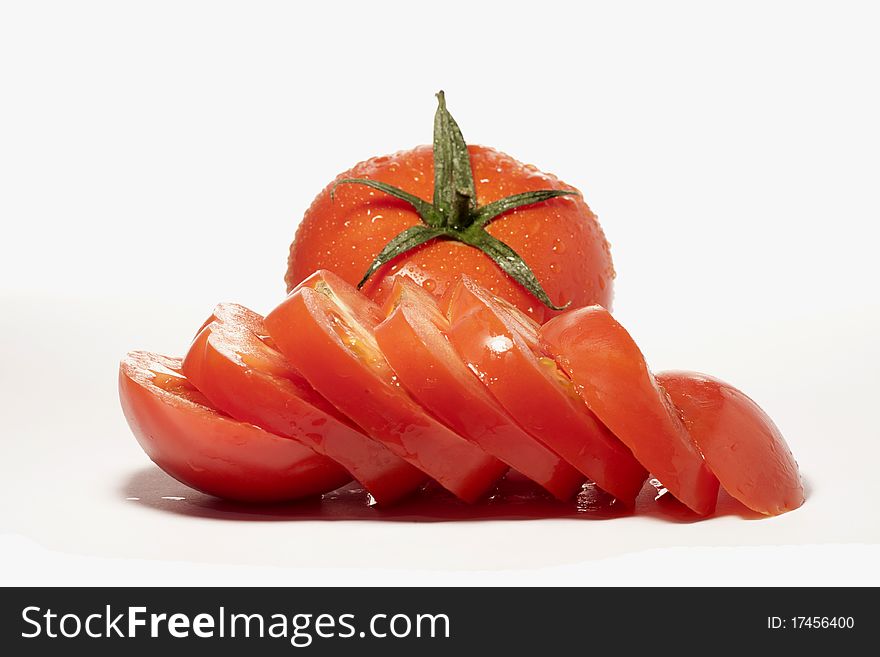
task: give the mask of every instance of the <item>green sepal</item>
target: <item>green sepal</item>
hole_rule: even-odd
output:
[[[358,290],[364,285],[373,273],[386,263],[400,255],[446,233],[443,229],[422,225],[418,225],[406,229],[390,240],[374,260],[358,285]]]
[[[522,258],[511,247],[482,230],[465,235],[462,241],[479,249],[489,257],[507,274],[523,286],[534,296],[550,309],[558,311],[563,310],[570,305],[570,301],[562,306],[557,306],[552,302],[535,275]]]
[[[334,199],[336,187],[341,184],[360,184],[383,192],[408,203],[413,207],[425,223],[431,226],[440,226],[440,218],[431,204],[416,196],[389,184],[369,179],[353,178],[346,178],[336,181],[330,192],[331,201]]]
[[[473,216],[470,227],[483,227],[498,216],[513,209],[534,204],[553,198],[571,195],[578,195],[578,192],[569,190],[540,190],[520,193],[503,198],[478,208]]]

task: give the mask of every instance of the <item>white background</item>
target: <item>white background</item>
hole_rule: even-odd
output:
[[[0,583],[249,583],[880,584],[880,528],[875,480],[880,314],[877,290],[880,157],[877,14],[870,2],[603,3],[375,2],[5,2],[0,5],[0,405]],[[805,507],[780,518],[753,522],[730,516],[688,525],[645,519],[436,524],[287,522],[207,513],[205,500],[160,474],[140,451],[121,417],[115,390],[117,360],[130,348],[179,353],[217,300],[239,301],[264,312],[282,297],[286,251],[301,213],[330,178],[359,160],[430,141],[434,100],[441,87],[469,142],[492,145],[580,187],[604,224],[618,272],[615,309],[655,368],[696,368],[730,380],[758,400],[783,428],[811,491]]]

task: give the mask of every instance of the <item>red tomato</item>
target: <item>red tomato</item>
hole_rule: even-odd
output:
[[[553,199],[505,213],[487,225],[489,234],[506,243],[523,258],[557,306],[571,302],[571,308],[598,303],[610,307],[614,272],[608,243],[596,218],[580,195]],[[351,284],[357,284],[381,249],[401,231],[421,223],[417,213],[409,204],[360,185],[341,185],[335,189],[334,200],[329,197],[333,182],[318,195],[300,223],[290,250],[286,280],[288,291],[319,269],[330,269]],[[458,242],[437,239],[384,265],[368,280],[363,292],[381,304],[388,298],[395,275],[405,274],[439,297],[464,272],[497,296],[503,297],[541,323],[557,313],[544,306],[478,249]],[[483,205],[514,194],[542,189],[574,189],[554,177],[488,147],[468,146],[479,205]],[[434,192],[432,146],[422,146],[360,163],[336,178],[367,178],[390,184],[430,202]]]
[[[252,424],[236,420],[218,410],[182,375],[180,359],[141,352],[132,352],[120,363],[119,390],[124,414],[140,445],[151,459],[169,474],[188,486],[215,496],[249,502],[272,502],[290,500],[332,491],[350,480],[347,472],[335,463],[295,441],[275,435]]]
[[[383,446],[366,435],[309,385],[305,379],[267,340],[262,317],[246,308],[232,304],[222,304],[214,310],[213,319],[197,335],[183,363],[183,373],[214,405],[238,419],[253,423],[279,435],[295,439],[338,463],[351,473],[380,504],[390,504],[420,487],[424,481],[424,475]]]
[[[352,287],[330,272],[317,272],[299,286],[292,294],[266,317],[265,325],[280,350],[320,393],[373,437],[465,501],[474,501],[483,495],[494,485],[503,469],[498,461],[439,422],[406,394],[379,348],[373,330],[383,319],[381,309]]]
[[[797,464],[781,433],[772,421],[756,403],[736,388],[715,378],[698,373],[673,371],[656,374],[656,379],[682,414],[684,422],[710,468],[728,493],[754,511],[768,515],[777,515],[797,508],[805,501],[804,491]]]
[[[628,449],[601,424],[573,391],[571,383],[549,358],[538,358],[529,346],[531,342],[537,343],[536,328],[525,320],[520,323],[513,320],[500,303],[466,276],[448,297],[450,325],[449,338],[460,355],[509,414],[534,437],[540,440],[607,492],[627,503],[632,503],[642,486],[647,474]]]
[[[705,515],[713,511],[717,499],[718,481],[707,467],[699,451],[667,395],[659,388],[640,351],[631,337],[606,309],[596,306],[573,311],[553,319],[539,329],[541,349],[556,361],[574,382],[576,390],[599,419],[624,443],[630,448],[637,459],[658,478],[671,494],[698,514]]]
[[[398,277],[392,295],[396,305],[386,320],[376,327],[375,334],[378,344],[404,388],[428,410],[460,434],[469,439],[486,451],[542,486],[559,499],[570,499],[581,487],[585,478],[555,453],[520,428],[502,408],[464,363],[446,337],[449,327],[430,295],[406,277]]]

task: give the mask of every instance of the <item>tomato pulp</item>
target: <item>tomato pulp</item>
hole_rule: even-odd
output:
[[[341,465],[360,482],[379,504],[390,504],[419,488],[425,479],[422,473],[391,452],[388,448],[367,436],[313,388],[270,342],[259,314],[234,304],[221,304],[197,336],[183,362],[183,373],[214,405],[238,419],[253,423],[277,434],[297,440]]]
[[[528,434],[510,417],[468,368],[447,339],[448,321],[440,312],[432,298],[408,278],[399,277],[392,292],[393,308],[387,318],[376,327],[375,334],[379,345],[398,378],[409,393],[427,409],[463,436],[471,440],[487,452],[542,486],[559,499],[569,499],[582,487],[584,477],[545,445]]]
[[[698,514],[705,515],[713,511],[717,498],[718,480],[707,467],[700,452],[665,392],[658,385],[633,339],[605,308],[594,306],[576,310],[557,317],[541,327],[539,334],[541,350],[559,364],[575,384],[575,389],[600,420],[625,444],[630,448],[635,456],[666,488],[676,498]]]
[[[497,481],[504,468],[497,460],[441,423],[427,412],[404,391],[376,342],[374,330],[383,318],[380,308],[336,275],[322,271],[308,278],[266,317],[265,324],[270,335],[281,351],[317,390],[372,437],[386,445],[399,456],[421,470],[464,501],[474,501],[486,493]]]
[[[541,441],[604,490],[626,503],[632,504],[646,478],[646,472],[629,451],[590,411],[572,389],[571,384],[548,358],[538,358],[529,346],[530,341],[537,344],[537,337],[529,338],[527,319],[521,324],[511,319],[501,304],[468,277],[464,277],[448,297],[449,337],[456,350],[507,412],[534,437]]]

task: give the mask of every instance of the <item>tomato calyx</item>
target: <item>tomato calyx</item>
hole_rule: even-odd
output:
[[[383,182],[365,178],[345,178],[337,181],[331,190],[331,199],[337,186],[341,184],[359,184],[375,189],[408,203],[417,212],[423,223],[404,230],[389,241],[377,255],[357,286],[359,290],[379,268],[393,259],[434,239],[448,239],[466,244],[481,251],[490,258],[508,275],[519,283],[551,310],[564,310],[571,302],[558,306],[553,303],[533,272],[520,255],[505,243],[489,234],[485,228],[492,220],[509,211],[562,196],[579,195],[576,190],[539,190],[524,192],[500,199],[482,206],[478,205],[470,158],[467,147],[459,127],[447,109],[443,90],[437,93],[438,107],[435,115],[433,141],[434,187],[433,199],[430,203],[415,195]]]

